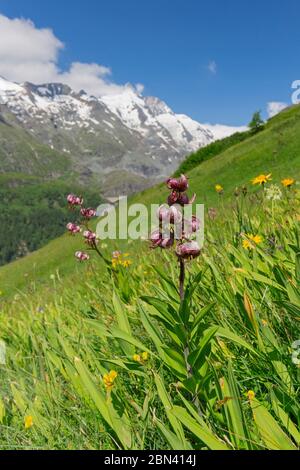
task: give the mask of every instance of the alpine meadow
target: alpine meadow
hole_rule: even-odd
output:
[[[227,458],[271,459],[271,451],[300,451],[300,83],[296,60],[300,36],[299,24],[300,4],[294,0],[263,2],[176,0],[171,2],[127,0],[90,0],[74,2],[2,1],[0,7],[0,463],[7,453],[37,464],[42,456],[61,459],[62,451],[86,465],[95,457],[95,463],[133,468],[143,465],[172,465],[203,468],[211,458],[223,466]]]

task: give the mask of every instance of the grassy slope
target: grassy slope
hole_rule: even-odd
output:
[[[0,155],[1,173],[15,172],[44,177],[46,178],[60,175],[71,174],[71,164],[70,157],[51,149],[45,145],[41,144],[25,131],[0,121]]]
[[[219,183],[225,188],[225,194],[231,194],[235,187],[246,184],[251,191],[256,189],[251,186],[250,179],[261,173],[272,173],[274,182],[285,176],[289,176],[299,179],[300,175],[300,105],[290,109],[270,120],[265,130],[200,164],[187,173],[190,178],[190,190],[197,192],[198,202],[203,202],[212,205],[217,203],[219,196],[215,193],[214,184]],[[164,192],[164,185],[159,185],[154,188],[145,191],[133,198],[137,201],[149,203],[161,200],[161,196]]]
[[[247,140],[204,162],[190,171],[188,175],[190,179],[190,190],[197,192],[198,202],[203,202],[208,206],[217,205],[219,196],[215,193],[214,184],[219,183],[225,188],[224,198],[233,191],[235,187],[245,184],[249,184],[249,190],[254,190],[249,181],[259,173],[272,173],[274,182],[279,182],[282,177],[293,177],[300,180],[300,105],[289,109],[269,121],[265,130]],[[0,269],[0,289],[7,295],[16,292],[16,288],[21,289],[28,283],[28,279],[38,283],[45,279],[49,280],[49,275],[59,269],[60,274],[66,274],[78,269],[83,269],[79,264],[74,265],[74,250],[82,247],[79,241],[64,235],[40,250],[18,261],[5,266]],[[131,201],[148,204],[164,202],[166,192],[162,184],[134,196]]]
[[[265,198],[261,189],[255,194],[237,198],[234,211],[227,203],[214,221],[207,219],[205,247],[200,257],[187,265],[187,280],[198,279],[193,285],[193,300],[180,309],[177,290],[178,268],[174,251],[148,250],[146,242],[144,253],[135,242],[126,247],[133,264],[128,268],[106,269],[91,262],[85,264],[85,274],[79,273],[61,279],[56,274],[48,280],[47,286],[29,295],[20,295],[0,308],[0,353],[6,345],[6,364],[0,366],[0,448],[21,449],[208,449],[299,449],[299,370],[291,359],[291,345],[299,336],[300,297],[297,291],[300,275],[296,254],[300,252],[297,222],[299,213],[299,190],[285,191],[282,199],[274,204]],[[262,242],[251,250],[243,248],[241,232],[262,235]],[[105,390],[104,375],[113,369],[118,374],[111,391]],[[149,351],[142,363],[132,355],[144,352]],[[31,420],[32,427],[25,429],[25,424]],[[52,249],[42,253],[52,256]],[[186,368],[187,359],[193,368]]]

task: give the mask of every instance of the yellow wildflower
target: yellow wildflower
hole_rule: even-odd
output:
[[[252,390],[250,390],[247,392],[247,396],[249,400],[253,400],[255,397],[255,392]]]
[[[294,184],[295,184],[295,179],[291,178],[284,178],[281,182],[283,186],[289,188]]]
[[[129,253],[125,253],[123,254],[119,251],[115,251],[114,253],[113,251],[112,262],[112,266],[113,268],[117,268],[118,266],[122,266],[126,268],[130,266],[132,263],[132,261],[128,259],[123,259],[125,258],[129,258],[127,257],[131,255]]]
[[[114,382],[118,374],[117,373],[115,370],[112,370],[108,373],[104,374],[103,378],[103,382],[105,387],[107,390],[111,390],[113,388],[114,384]]]
[[[220,194],[221,193],[222,193],[224,189],[220,184],[216,184],[215,187],[216,192]]]
[[[125,267],[125,268],[129,267],[132,263],[130,260],[126,260],[122,262],[123,267]]]
[[[148,352],[144,352],[143,351],[142,356],[143,361],[147,361],[148,359]]]
[[[137,362],[142,363],[146,362],[148,359],[148,352],[142,352],[140,356],[140,354],[134,354],[133,356],[133,360]]]
[[[266,174],[262,174],[252,179],[252,184],[255,185],[260,184],[258,185],[263,185],[267,183],[267,182],[271,180],[271,174],[265,175]]]
[[[260,235],[257,235],[250,237],[251,239],[252,240],[256,243],[254,244],[258,244],[262,243],[262,237]]]
[[[264,319],[262,319],[262,324],[265,328],[268,324],[268,322]]]
[[[25,429],[28,429],[32,427],[33,425],[33,417],[30,415],[26,415],[24,419],[24,423]]]
[[[252,249],[257,245],[261,243],[262,243],[263,240],[261,236],[259,235],[246,234],[247,239],[243,240],[243,242],[242,244],[244,249]]]

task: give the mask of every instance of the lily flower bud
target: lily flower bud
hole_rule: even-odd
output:
[[[183,192],[187,190],[188,188],[188,180],[186,176],[182,174],[178,180],[178,191]]]
[[[160,222],[168,223],[173,225],[174,224],[179,223],[182,219],[182,214],[180,210],[175,206],[168,207],[165,205],[163,205],[158,208],[157,215]]]
[[[198,257],[200,254],[200,248],[197,242],[195,241],[190,241],[179,244],[178,244],[176,248],[176,253],[179,258],[186,259],[190,259]]]
[[[82,208],[80,212],[83,217],[87,219],[89,219],[95,216],[96,216],[96,210],[95,210],[91,208]]]
[[[169,178],[166,182],[166,183],[168,187],[168,188],[173,190],[178,191],[178,180],[175,178]]]
[[[171,247],[174,243],[174,237],[170,236],[171,237],[163,237],[163,236],[162,232],[158,229],[157,229],[152,232],[150,236],[150,240],[152,244],[151,248],[155,248],[159,247],[163,248],[167,248]]]
[[[186,220],[185,218],[184,225],[184,230],[186,234],[190,234],[195,233],[200,229],[200,221],[196,216],[192,215],[192,217],[190,220]]]
[[[80,226],[77,225],[73,223],[68,223],[66,227],[69,232],[73,234],[79,233],[81,230]]]
[[[75,253],[75,257],[80,261],[85,261],[90,259],[88,258],[90,258],[88,254],[80,251],[78,251]]]
[[[181,205],[181,206],[188,205],[190,202],[189,197],[184,193],[180,193],[177,200],[177,203]]]
[[[88,230],[84,231],[83,235],[86,240],[86,242],[90,245],[94,245],[92,244],[96,243],[96,233],[92,232]]]
[[[77,206],[82,205],[83,201],[83,198],[81,197],[76,196],[73,194],[69,194],[67,197],[67,201],[69,204],[74,206],[77,205]]]
[[[179,179],[173,178],[169,178],[166,183],[169,189],[171,189],[175,191],[182,192],[186,191],[188,188],[188,180],[186,176],[185,175],[181,175]]]
[[[169,206],[171,206],[177,202],[178,198],[178,193],[176,191],[172,191],[172,192],[168,197],[168,198],[167,202]]]
[[[177,224],[181,222],[182,220],[182,214],[178,207],[177,208],[174,204],[171,208],[170,206],[169,212],[170,224]]]

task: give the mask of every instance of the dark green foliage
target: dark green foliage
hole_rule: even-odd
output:
[[[74,212],[68,210],[66,200],[67,193],[75,192],[78,194],[84,193],[87,204],[91,206],[97,206],[101,201],[99,194],[61,181],[51,182],[42,182],[34,181],[26,184],[21,180],[8,178],[6,181],[2,178],[0,186],[0,226],[2,227],[0,231],[0,266],[15,259],[23,256],[41,247],[51,240],[59,236],[64,233],[66,224],[70,221],[75,221],[78,216],[78,211]]]
[[[261,117],[261,113],[260,111],[256,111],[253,115],[251,122],[249,124],[252,134],[254,134],[264,129],[264,122],[262,118]]]
[[[209,159],[221,153],[231,147],[251,137],[251,133],[249,131],[236,133],[228,137],[221,140],[218,140],[208,145],[189,155],[182,163],[179,167],[174,176],[179,176],[180,174],[188,172],[197,166],[204,161]]]

